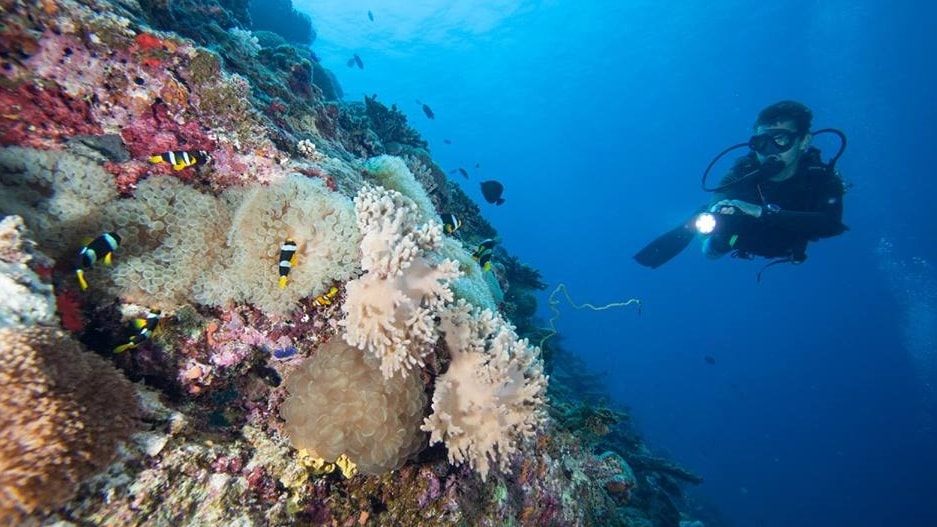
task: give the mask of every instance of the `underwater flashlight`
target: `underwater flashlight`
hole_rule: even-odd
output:
[[[694,225],[697,231],[701,234],[707,235],[712,233],[716,226],[716,217],[711,213],[705,212],[698,215],[695,221]]]

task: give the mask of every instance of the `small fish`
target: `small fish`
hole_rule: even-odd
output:
[[[489,180],[481,183],[481,190],[486,202],[498,205],[504,204],[505,200],[501,197],[504,190],[503,186],[500,182],[493,180]]]
[[[476,163],[475,166],[476,169],[479,169],[480,167],[480,163]]]
[[[421,104],[422,108],[422,110],[428,119],[434,120],[435,119],[435,115],[433,111],[428,105],[424,103],[420,103],[420,101],[417,101],[418,104]]]
[[[479,259],[482,254],[486,252],[491,252],[498,243],[496,239],[489,238],[482,241],[478,246],[473,253],[473,258]]]
[[[339,291],[336,286],[331,286],[329,290],[325,293],[316,297],[313,301],[314,305],[322,307],[331,305],[334,299],[337,295]]]
[[[470,178],[468,173],[464,168],[460,167],[459,166],[458,170],[461,175],[466,179]]]
[[[451,234],[458,230],[462,225],[461,220],[452,213],[441,213],[441,217],[446,234]]]
[[[294,346],[290,345],[283,348],[278,348],[273,351],[273,356],[278,359],[285,359],[294,356],[299,350]]]
[[[316,54],[316,52],[310,50],[310,53],[309,58],[316,63],[320,63],[321,61],[320,57]]]
[[[368,10],[367,15],[370,21],[374,22],[374,17],[372,11],[370,10]]]
[[[350,66],[357,65],[358,69],[363,69],[364,67],[363,62],[359,55],[356,52],[351,59],[349,59],[348,65]]]
[[[444,139],[443,142],[448,145],[451,145],[452,143],[453,142],[449,139]]]
[[[280,248],[278,268],[279,276],[278,284],[280,289],[286,288],[289,274],[292,268],[296,264],[297,254],[296,256],[297,244],[293,239],[287,238]]]
[[[134,349],[141,343],[149,339],[157,328],[162,316],[161,311],[153,307],[148,314],[143,318],[136,318],[131,322],[131,326],[133,333],[129,338],[127,343],[118,346],[114,349],[114,353],[121,353],[130,349]]]
[[[171,151],[149,157],[149,162],[154,164],[163,163],[169,163],[175,171],[180,171],[191,166],[207,164],[211,159],[210,154],[204,150],[191,150],[187,151]]]
[[[716,359],[713,357],[708,355],[704,357],[704,361],[708,364],[713,365],[716,363]]]
[[[101,235],[86,244],[79,252],[75,271],[81,290],[84,291],[88,289],[88,284],[84,276],[85,270],[90,270],[100,258],[107,265],[111,264],[113,251],[119,247],[122,238],[114,232],[109,232]]]

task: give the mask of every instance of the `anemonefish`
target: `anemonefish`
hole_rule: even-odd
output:
[[[442,213],[440,216],[444,226],[444,230],[447,234],[451,234],[458,230],[462,225],[461,220],[453,214],[449,213]]]
[[[170,164],[176,172],[192,166],[206,164],[211,160],[210,154],[204,150],[191,150],[189,151],[170,151],[158,155],[154,155],[149,158],[150,163],[156,164],[165,162]]]
[[[100,258],[107,265],[111,265],[112,255],[113,251],[118,248],[121,240],[120,236],[113,232],[109,232],[99,236],[88,243],[80,250],[75,271],[82,292],[88,288],[88,284],[84,276],[85,270],[90,270]]]
[[[287,284],[289,274],[296,261],[297,244],[293,239],[289,238],[280,246],[278,270],[279,274],[279,288],[284,289]]]
[[[130,349],[134,349],[141,343],[149,339],[158,326],[159,322],[162,317],[161,310],[154,308],[143,318],[137,318],[132,321],[131,326],[134,332],[129,338],[127,343],[118,346],[114,349],[114,353],[121,353]]]
[[[491,259],[493,252],[492,250],[488,250],[481,253],[476,259],[483,270],[484,271],[489,271],[491,268]]]
[[[477,260],[484,252],[491,252],[498,242],[494,239],[489,238],[482,241],[478,246],[473,253],[473,257]]]
[[[334,298],[339,292],[338,288],[332,285],[329,290],[325,293],[315,298],[313,302],[316,306],[326,306],[331,305]]]

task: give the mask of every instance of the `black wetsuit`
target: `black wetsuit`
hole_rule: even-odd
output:
[[[771,213],[765,208],[761,217],[756,218],[738,213],[731,215],[717,215],[717,228],[710,240],[711,248],[720,253],[734,251],[733,256],[746,257],[786,258],[799,263],[805,259],[807,242],[834,236],[848,229],[842,222],[844,183],[838,175],[821,161],[819,149],[810,147],[800,159],[798,168],[793,176],[783,181],[757,181],[757,177],[739,182],[742,176],[758,168],[759,163],[754,153],[738,159],[730,172],[721,181],[719,187],[724,189],[715,195],[714,202],[726,199],[735,199],[763,206],[770,204],[780,207],[780,211]]]

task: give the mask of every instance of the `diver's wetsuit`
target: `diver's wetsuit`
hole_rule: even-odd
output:
[[[779,206],[781,211],[770,213],[765,208],[761,217],[757,218],[737,213],[732,215],[718,215],[718,226],[709,240],[711,250],[721,254],[734,251],[733,255],[743,257],[789,258],[798,263],[805,259],[807,242],[834,236],[848,229],[842,222],[844,182],[821,161],[819,149],[810,147],[801,158],[796,173],[790,178],[781,182],[767,181],[757,182],[757,177],[746,181],[739,181],[742,176],[756,170],[759,164],[756,155],[752,153],[737,160],[731,171],[721,181],[719,187],[729,186],[716,194],[713,203],[725,199],[735,199],[764,206],[770,204]]]

